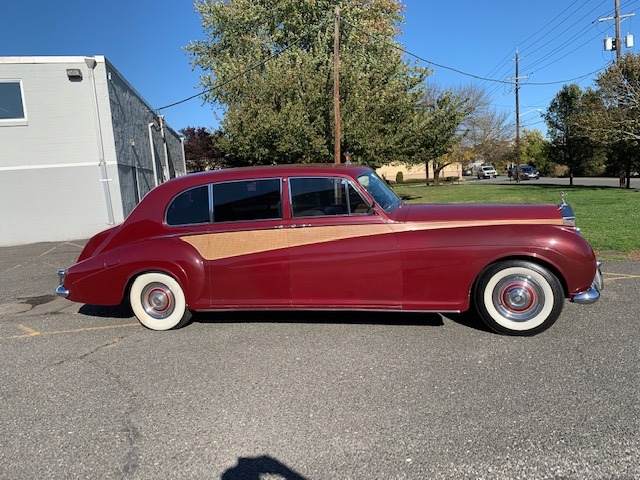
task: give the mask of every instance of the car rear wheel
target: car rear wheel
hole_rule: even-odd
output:
[[[487,267],[480,275],[475,291],[475,303],[478,313],[489,327],[496,332],[509,335],[533,335],[541,332],[553,325],[561,313],[564,303],[564,292],[558,278],[548,270],[534,263],[525,261],[505,261]]]
[[[139,275],[132,284],[130,291],[129,298],[132,310],[142,325],[153,330],[167,330],[180,327],[186,324],[191,317],[191,313],[187,307],[183,291],[178,282],[171,276],[157,272],[151,272]]]

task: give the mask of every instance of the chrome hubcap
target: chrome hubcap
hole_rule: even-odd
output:
[[[535,294],[529,287],[524,285],[514,284],[504,289],[502,301],[505,306],[511,310],[520,312],[526,310],[531,307],[535,298]]]
[[[544,293],[542,288],[533,278],[525,276],[510,276],[501,280],[496,286],[493,292],[493,303],[495,307],[502,316],[514,321],[522,322],[527,321],[535,317],[541,310],[544,304]]]
[[[171,315],[175,306],[175,301],[173,293],[166,285],[159,283],[153,283],[146,286],[141,293],[141,302],[146,313],[152,317],[158,319],[164,319]]]

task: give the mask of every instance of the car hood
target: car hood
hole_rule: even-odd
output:
[[[557,205],[445,205],[423,204],[406,204],[403,209],[405,214],[401,221],[410,222],[450,222],[454,221],[467,222],[485,222],[508,223],[512,221],[532,221],[539,220],[550,221],[545,223],[555,223],[562,224],[562,215]]]

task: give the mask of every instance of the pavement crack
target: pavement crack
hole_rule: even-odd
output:
[[[137,394],[133,386],[121,377],[120,373],[109,368],[104,369],[106,375],[115,385],[122,394],[123,400],[127,404],[122,412],[122,421],[123,425],[120,431],[125,435],[125,439],[128,447],[121,468],[121,474],[120,478],[125,478],[133,476],[138,469],[140,464],[140,451],[138,444],[142,434],[136,426],[133,418],[136,411],[136,406]]]
[[[106,343],[98,346],[90,351],[86,352],[71,359],[64,359],[53,363],[54,366],[59,366],[64,364],[72,360],[82,360],[87,358],[91,356],[97,352],[105,348],[116,344],[120,342],[123,338],[117,338]]]

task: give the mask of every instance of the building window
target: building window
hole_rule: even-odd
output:
[[[22,82],[18,80],[0,80],[0,125],[27,125],[27,120],[22,86]]]

